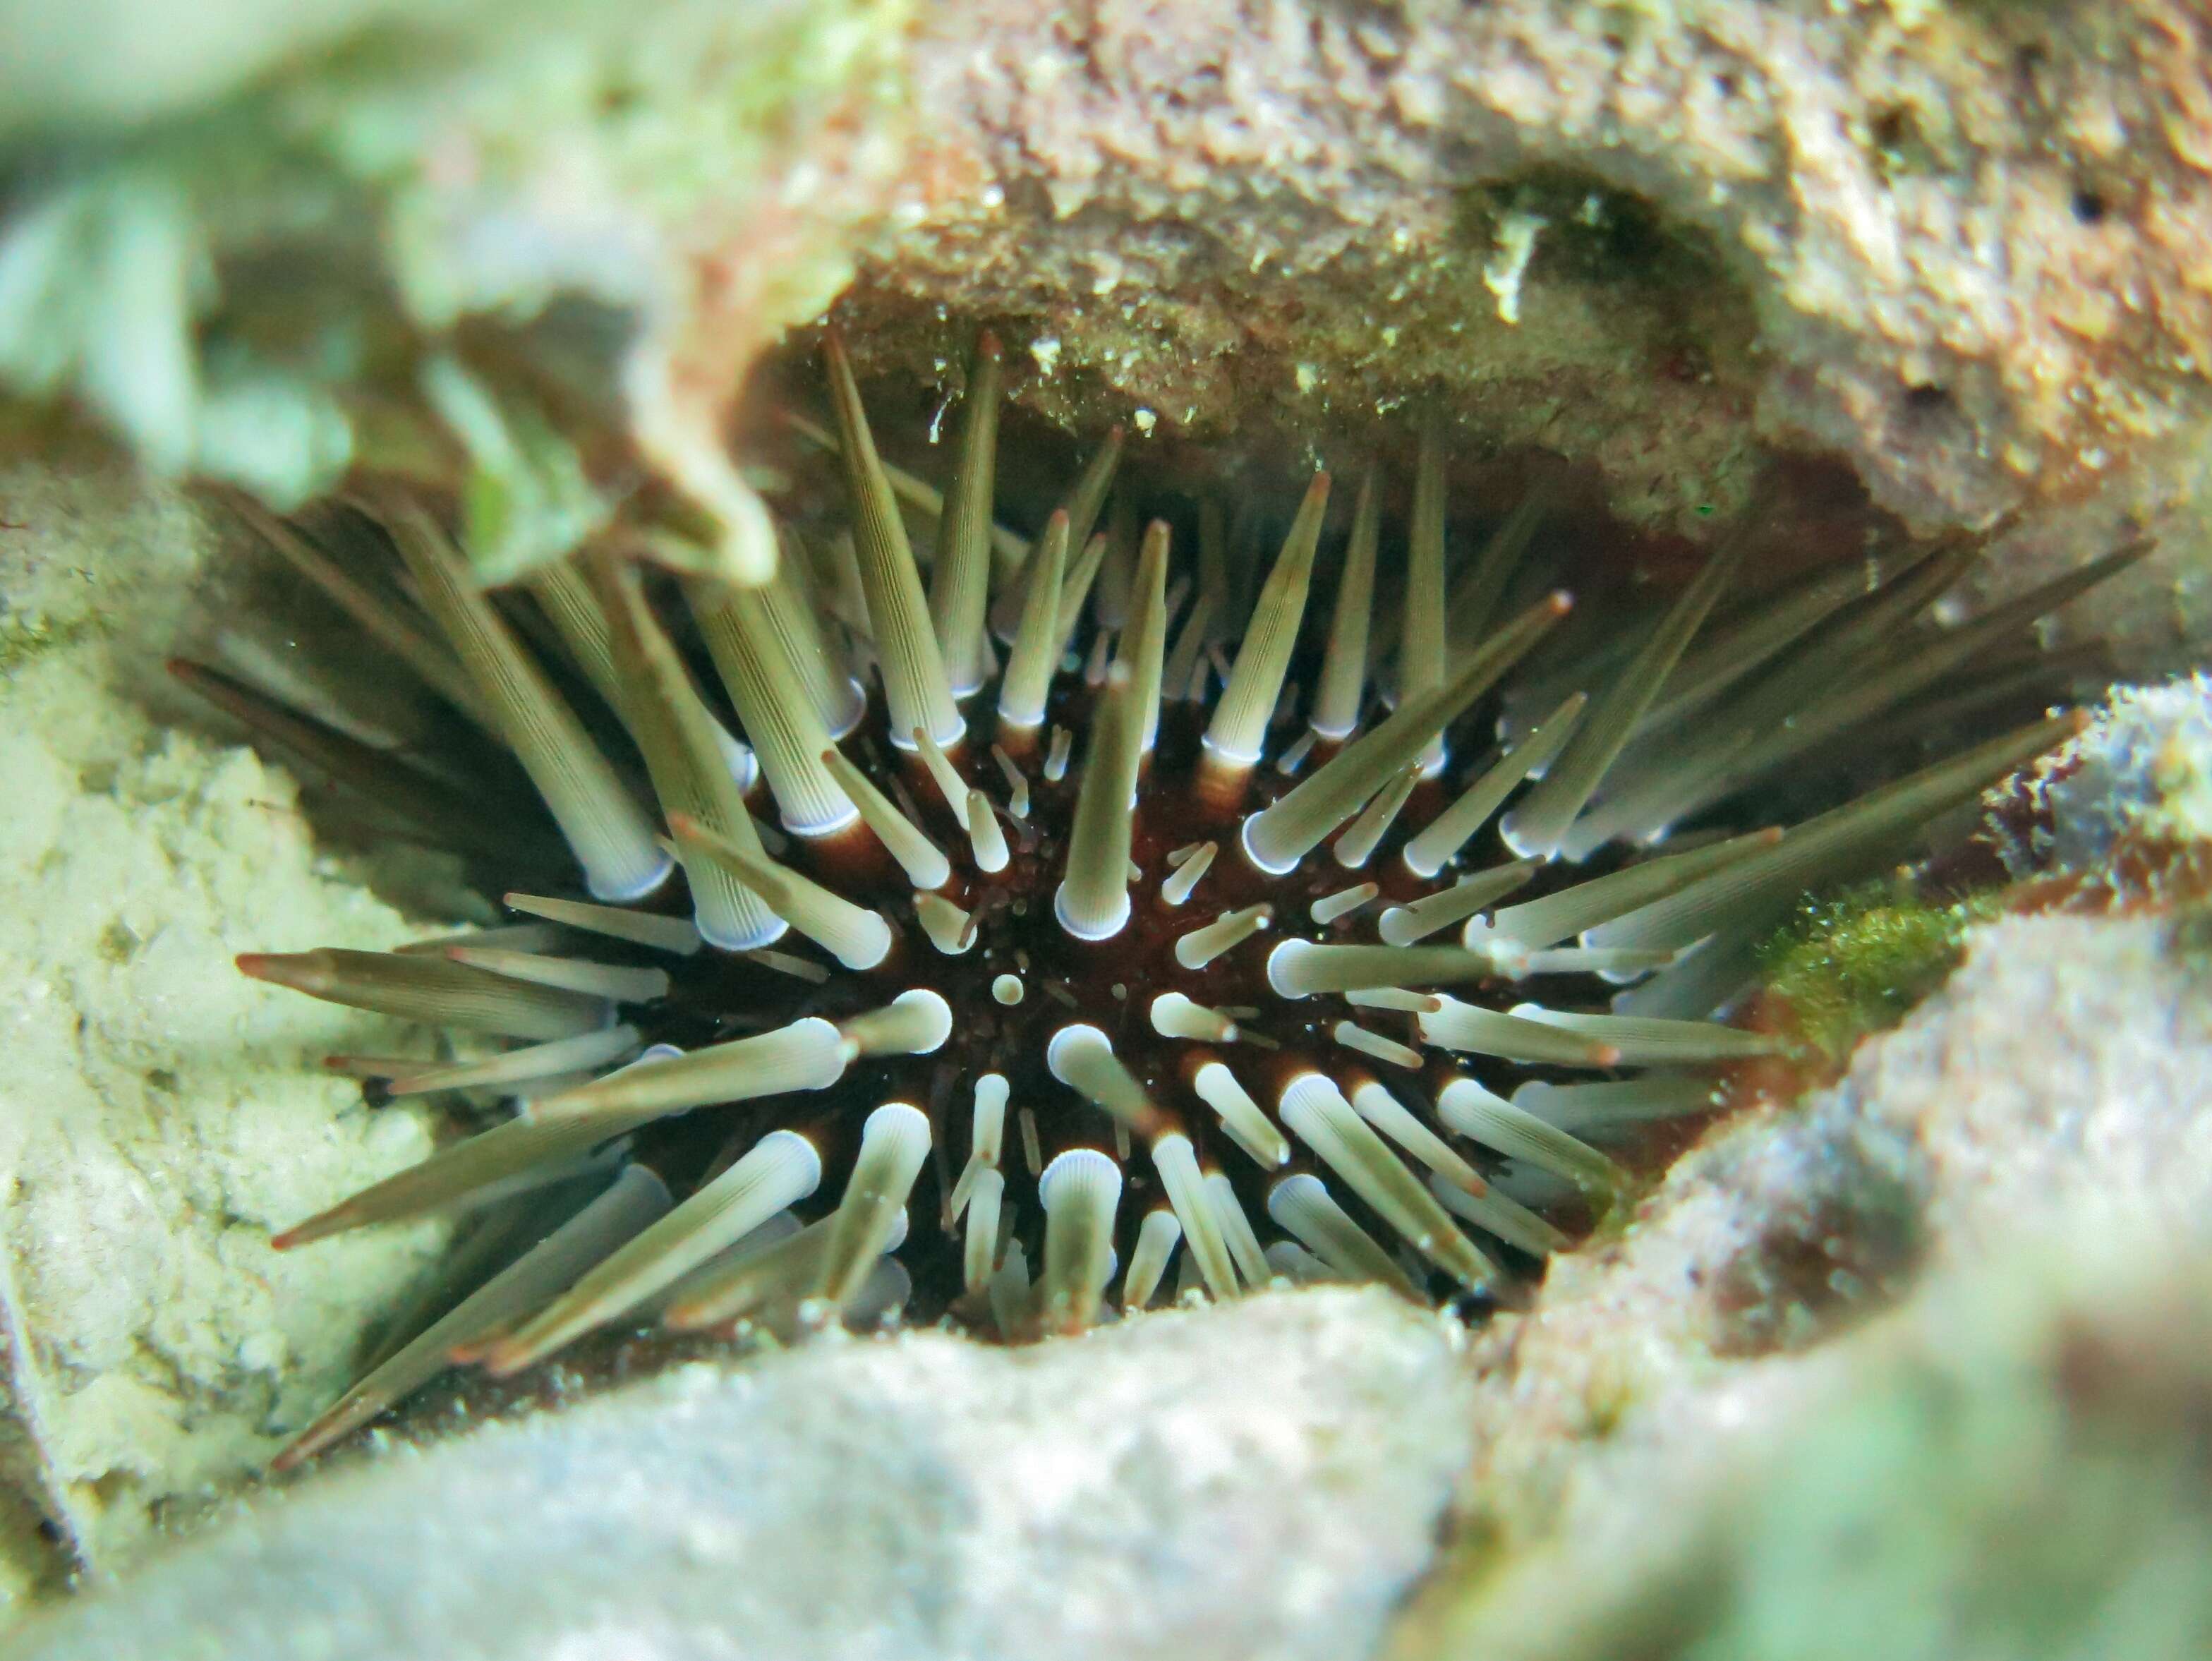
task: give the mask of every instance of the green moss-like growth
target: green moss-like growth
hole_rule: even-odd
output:
[[[1995,913],[1994,896],[1973,896],[1944,904],[1932,903],[1887,881],[1875,881],[1820,899],[1808,899],[1768,944],[1763,954],[1768,993],[1787,1009],[1801,1043],[1839,1064],[1863,1037],[1893,1025],[1947,977],[1959,960],[1968,926]]]

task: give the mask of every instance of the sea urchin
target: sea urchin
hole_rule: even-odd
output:
[[[1494,1183],[1501,1159],[1559,1192],[1603,1196],[1620,1176],[1606,1136],[1710,1104],[1712,1068],[1776,1042],[1710,1019],[1751,977],[1756,945],[1808,885],[1862,872],[2069,726],[2044,719],[1782,830],[1712,829],[1750,786],[1817,764],[1836,739],[2013,648],[2026,623],[2136,556],[2130,548],[1960,628],[1927,617],[1979,551],[1966,540],[1735,598],[1748,538],[1730,537],[1662,610],[1584,627],[1531,546],[1533,502],[1462,561],[1449,557],[1441,446],[1421,439],[1401,575],[1378,571],[1382,501],[1372,470],[1359,489],[1328,605],[1310,605],[1331,484],[1316,475],[1254,596],[1213,506],[1198,508],[1194,559],[1164,518],[1138,534],[1097,533],[1121,447],[1110,439],[1030,542],[994,520],[999,349],[978,347],[946,492],[884,465],[836,339],[825,349],[848,528],[811,540],[787,527],[781,569],[756,590],[653,575],[688,564],[675,532],[647,529],[533,579],[528,605],[482,593],[436,515],[396,493],[374,498],[408,592],[377,593],[275,520],[263,530],[520,765],[591,896],[508,894],[530,923],[384,954],[327,950],[241,958],[246,973],[335,1001],[515,1043],[451,1063],[332,1058],[389,1094],[496,1091],[501,1121],[280,1235],[286,1250],[351,1228],[466,1208],[489,1218],[471,1239],[476,1290],[385,1360],[286,1451],[292,1462],[364,1423],[459,1358],[513,1373],[596,1328],[650,1311],[679,1330],[754,1322],[787,1332],[907,1302],[1008,1338],[1076,1330],[1156,1299],[1181,1248],[1183,1288],[1224,1299],[1277,1276],[1376,1279],[1416,1297],[1489,1292],[1565,1239],[1558,1221]],[[471,788],[362,746],[207,670],[180,671],[278,745],[363,788],[427,833],[520,873],[544,868],[543,831],[514,832],[506,764],[486,762]],[[908,515],[938,523],[929,586],[908,547]],[[1479,853],[1493,822],[1510,860]]]

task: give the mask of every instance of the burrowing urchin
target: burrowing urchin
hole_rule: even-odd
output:
[[[470,793],[392,764],[205,672],[187,672],[277,742],[355,775],[421,826],[525,873],[565,844],[584,891],[506,896],[532,922],[427,948],[246,956],[246,973],[337,1001],[514,1042],[492,1056],[445,1063],[333,1058],[390,1094],[498,1091],[501,1120],[278,1237],[279,1247],[429,1213],[477,1212],[476,1291],[377,1367],[286,1451],[296,1460],[370,1420],[459,1358],[509,1374],[611,1323],[796,1331],[899,1305],[1012,1340],[1078,1330],[1180,1288],[1221,1299],[1279,1277],[1379,1280],[1414,1298],[1496,1294],[1552,1251],[1620,1178],[1608,1136],[1711,1105],[1715,1069],[1776,1043],[1713,1019],[1753,976],[1756,947],[1805,889],[1892,858],[1925,824],[2070,728],[2046,717],[1782,830],[1750,827],[1746,792],[1785,773],[1805,800],[1823,762],[1873,718],[2014,661],[2027,624],[2138,555],[2126,549],[1960,628],[1928,615],[1979,551],[1965,539],[1760,586],[1734,534],[1663,606],[1575,629],[1555,569],[1529,552],[1543,504],[1533,499],[1475,549],[1451,547],[1439,444],[1419,441],[1403,545],[1382,561],[1382,490],[1369,469],[1340,540],[1325,535],[1331,480],[1315,475],[1271,559],[1241,560],[1218,507],[1121,482],[1121,500],[1164,516],[1111,535],[1118,437],[1097,452],[1031,539],[994,510],[999,356],[987,337],[972,366],[949,489],[884,467],[836,342],[826,348],[845,513],[817,538],[786,528],[781,568],[762,588],[724,587],[665,529],[638,530],[534,579],[527,607],[484,594],[434,512],[395,492],[373,498],[418,613],[356,587],[347,597],[464,717],[518,760],[561,836],[547,838],[489,770]],[[938,521],[927,587],[906,513]],[[270,533],[330,582],[343,581],[284,526]],[[1516,1198],[1493,1179],[1507,1162],[1537,1182]]]

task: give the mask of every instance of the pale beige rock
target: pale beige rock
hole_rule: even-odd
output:
[[[429,1655],[489,1661],[597,1657],[673,1661],[744,1656],[925,1661],[928,1657],[1339,1658],[1371,1651],[1389,1611],[1424,1561],[1468,1444],[1468,1382],[1452,1325],[1378,1292],[1325,1289],[1256,1298],[1222,1311],[1156,1312],[1078,1339],[1012,1352],[937,1335],[820,1343],[731,1369],[700,1365],[574,1408],[350,1471],[252,1504],[241,1518],[24,1638],[22,1661],[159,1652],[173,1661],[248,1654],[266,1661],[393,1661]]]
[[[269,1251],[267,1232],[428,1152],[425,1124],[410,1110],[369,1114],[352,1090],[316,1070],[321,1053],[399,1043],[391,1025],[302,1001],[273,999],[234,970],[232,955],[272,942],[389,945],[410,928],[318,848],[291,778],[245,751],[155,724],[141,698],[161,649],[191,623],[210,575],[210,528],[185,501],[111,469],[58,472],[16,467],[0,476],[0,515],[17,526],[0,558],[6,661],[0,688],[0,1348],[3,1482],[52,1526],[54,1548],[16,1537],[15,1596],[52,1570],[52,1549],[97,1567],[123,1561],[164,1514],[235,1482],[278,1445],[278,1433],[346,1383],[362,1332],[436,1248],[437,1228],[394,1232],[289,1258]]]
[[[2013,918],[1972,930],[1961,969],[1897,1031],[1867,1043],[1842,1084],[1790,1108],[1762,1110],[1729,1123],[1677,1163],[1623,1233],[1556,1259],[1535,1310],[1480,1335],[1480,1451],[1468,1491],[1485,1521],[1516,1543],[1583,1526],[1670,1468],[1697,1461],[1705,1439],[1768,1415],[1798,1353],[1885,1305],[1918,1274],[1948,1265],[1997,1262],[2029,1243],[2060,1249],[2148,1229],[2176,1250],[2212,1254],[2212,1011],[2203,966],[2172,947],[2168,923],[2155,918]]]

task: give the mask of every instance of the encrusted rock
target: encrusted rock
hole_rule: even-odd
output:
[[[434,1226],[350,1243],[334,1254],[278,1260],[265,1249],[268,1226],[426,1154],[429,1135],[415,1113],[369,1114],[351,1087],[316,1071],[325,1051],[388,1046],[395,1027],[317,1007],[273,1007],[228,971],[230,952],[268,938],[339,938],[383,946],[404,934],[403,921],[318,848],[291,777],[252,755],[157,726],[143,703],[151,660],[191,614],[194,591],[208,585],[209,531],[174,494],[144,490],[118,470],[61,475],[18,466],[0,474],[0,516],[11,523],[0,583],[0,1482],[24,1508],[0,1547],[0,1609],[60,1567],[118,1563],[167,1511],[234,1482],[279,1445],[273,1434],[347,1381],[363,1330],[423,1267],[441,1236]]]
[[[173,1661],[250,1654],[264,1661],[395,1661],[435,1654],[495,1661],[592,1656],[655,1661],[760,1655],[856,1661],[984,1656],[1342,1658],[1373,1648],[1389,1610],[1420,1565],[1468,1444],[1467,1381],[1449,1325],[1375,1291],[1326,1290],[1257,1299],[1223,1311],[1157,1313],[1076,1340],[1017,1353],[935,1335],[823,1344],[733,1369],[702,1364],[581,1405],[322,1481],[290,1497],[253,1502],[240,1518],[25,1637],[21,1661],[159,1653]]]

